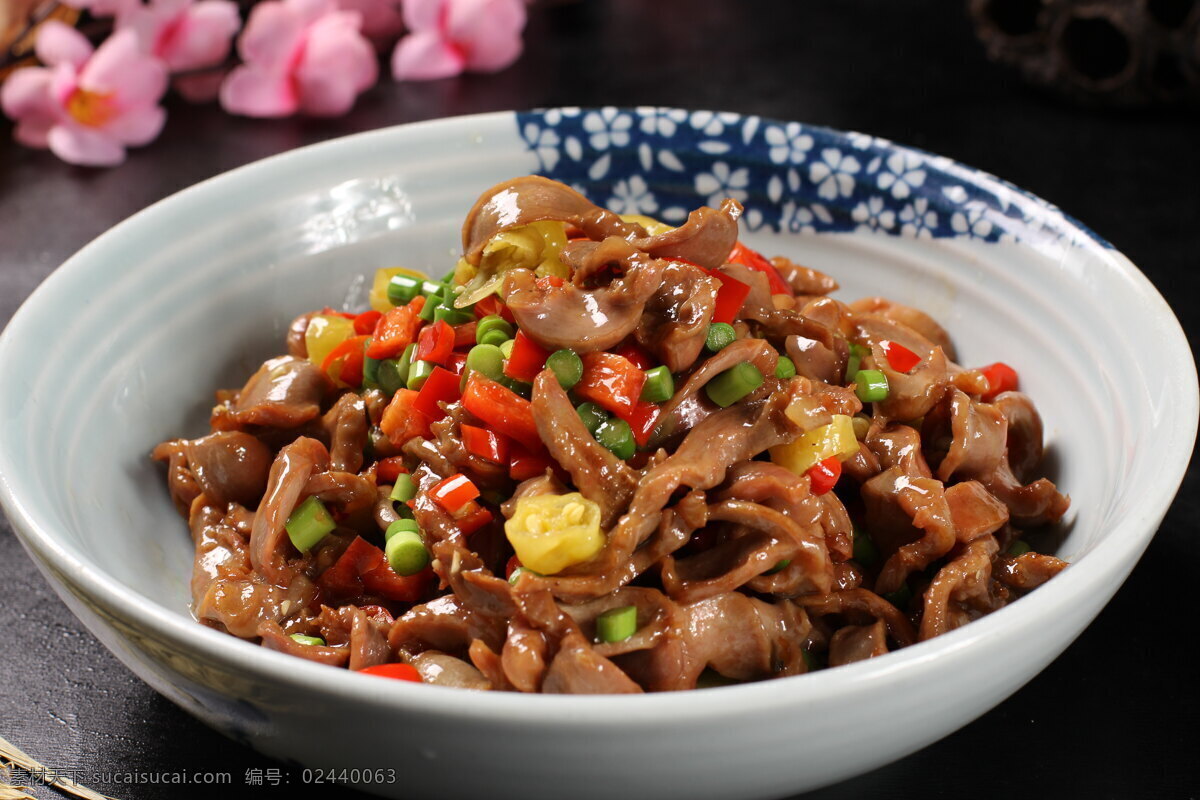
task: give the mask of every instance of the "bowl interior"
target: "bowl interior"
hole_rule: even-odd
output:
[[[263,359],[283,351],[286,326],[297,313],[326,305],[361,308],[373,269],[398,264],[442,274],[457,258],[459,223],[481,190],[507,177],[547,168],[543,152],[523,138],[514,115],[491,115],[366,134],[273,159],[192,188],[122,224],[73,258],[38,291],[0,340],[6,382],[0,393],[0,424],[5,444],[0,467],[12,508],[35,522],[38,536],[74,569],[92,570],[180,617],[189,616],[192,546],[185,525],[169,502],[161,468],[149,459],[150,448],[163,439],[203,435],[215,389],[239,387]],[[952,334],[964,366],[1009,362],[1043,415],[1048,445],[1046,471],[1073,500],[1058,553],[1073,563],[1110,544],[1136,556],[1147,540],[1146,521],[1163,512],[1177,485],[1195,432],[1195,373],[1186,344],[1165,302],[1123,257],[1053,209],[1023,198],[1025,212],[996,222],[996,236],[898,235],[862,225],[825,231],[768,224],[787,203],[819,201],[811,170],[798,169],[800,188],[775,193],[767,182],[746,188],[747,208],[760,210],[759,226],[745,235],[751,246],[824,270],[841,282],[840,299],[879,294],[927,311]],[[842,207],[826,202],[835,220],[852,220],[856,202],[895,195],[861,174]],[[710,153],[687,151],[712,173],[717,160],[772,168],[771,160],[751,152]],[[622,191],[616,173],[572,180],[602,203]],[[695,180],[675,181],[670,190],[702,204],[710,188],[690,161]],[[1002,185],[966,169],[957,178],[973,191]],[[880,153],[916,153],[877,141],[870,145]]]

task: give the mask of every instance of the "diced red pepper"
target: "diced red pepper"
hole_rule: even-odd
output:
[[[394,484],[399,475],[408,473],[408,469],[405,467],[403,457],[399,456],[394,456],[382,459],[376,464],[376,481],[380,484]]]
[[[607,352],[595,352],[582,355],[584,369],[582,379],[573,389],[580,398],[594,402],[609,411],[623,417],[631,413],[639,400],[646,377],[644,372],[623,356]]]
[[[895,371],[907,373],[921,361],[921,357],[900,343],[886,339],[879,342],[880,346],[884,353],[890,367]]]
[[[431,421],[427,415],[415,408],[418,392],[406,389],[398,389],[385,409],[380,424],[380,428],[392,444],[398,447],[413,438],[429,436],[429,425]]]
[[[751,269],[764,273],[767,277],[772,294],[786,294],[794,297],[794,292],[771,262],[758,252],[747,247],[740,242],[736,242],[726,261],[740,264]]]
[[[639,447],[645,447],[656,426],[662,410],[659,405],[649,402],[639,400],[637,404],[632,411],[621,417],[630,425],[634,437]]]
[[[476,344],[476,330],[477,324],[474,320],[470,322],[454,326],[454,350],[468,349]]]
[[[546,469],[556,467],[555,463],[544,450],[532,451],[515,443],[510,447],[509,470],[509,477],[516,481],[523,481],[544,474]]]
[[[543,290],[549,288],[559,288],[563,286],[565,282],[563,278],[551,275],[537,278],[534,283]]]
[[[451,355],[448,361],[447,368],[456,375],[461,377],[467,360],[467,352],[463,351],[454,351]]]
[[[469,536],[491,522],[494,518],[492,512],[486,507],[472,500],[467,502],[460,510],[453,515],[456,523],[463,535]]]
[[[732,323],[736,318],[751,290],[750,286],[743,282],[722,273],[718,270],[712,270],[707,273],[720,283],[716,297],[712,319],[713,323]]]
[[[503,435],[472,425],[463,424],[460,428],[463,444],[469,452],[484,460],[501,465],[509,464],[510,441]]]
[[[633,340],[627,340],[626,342],[613,350],[613,352],[627,359],[639,369],[646,370],[656,366],[657,362],[653,356]]]
[[[1019,387],[1019,380],[1017,372],[1010,366],[1002,362],[998,362],[979,369],[989,381],[989,391],[981,397],[986,401],[990,401],[1000,393],[1008,391],[1016,391]]]
[[[836,484],[842,473],[842,464],[836,456],[832,456],[816,464],[806,472],[810,478],[811,492],[816,495],[821,495],[830,491]]]
[[[537,376],[544,368],[550,353],[526,336],[523,331],[518,330],[515,337],[511,354],[504,364],[503,371],[506,376],[527,383],[532,383]]]
[[[474,307],[474,314],[479,319],[488,316],[496,315],[500,316],[511,324],[515,324],[515,319],[505,303],[503,303],[497,295],[489,295],[477,302]]]
[[[419,296],[404,306],[393,307],[384,313],[375,330],[375,335],[366,352],[367,357],[379,360],[398,357],[416,338],[418,331],[423,323],[419,315],[426,301],[425,296]]]
[[[541,442],[533,415],[531,403],[502,385],[478,373],[471,373],[462,396],[464,407],[473,415],[488,425],[491,429],[504,431],[506,435],[529,447],[541,449]]]
[[[369,666],[358,671],[362,674],[367,674],[394,679],[419,683],[423,682],[420,673],[410,664],[396,662]]]
[[[480,496],[480,491],[471,480],[460,472],[439,482],[429,490],[429,496],[444,509],[452,514],[460,509],[467,503]]]
[[[512,555],[506,564],[505,571],[505,579],[511,579],[512,575],[516,569],[522,566],[519,559],[516,555]]]
[[[364,352],[369,336],[363,335],[348,338],[336,346],[325,358],[321,366],[322,370],[331,377],[349,386],[357,388],[361,386],[363,378]],[[339,366],[335,372],[334,366]]]
[[[454,329],[443,320],[437,320],[421,330],[418,339],[418,345],[414,359],[426,361],[436,364],[445,365],[454,349],[455,337]]]
[[[454,373],[442,367],[434,367],[432,372],[422,386],[413,402],[413,408],[433,421],[437,421],[446,416],[446,412],[440,407],[439,403],[454,403],[460,398],[460,377]]]
[[[378,323],[382,317],[382,312],[372,309],[355,316],[353,322],[353,326],[356,333],[360,335],[369,335],[373,334]]]
[[[434,573],[428,568],[412,576],[400,576],[392,570],[383,551],[359,536],[350,545],[333,565],[324,571],[317,580],[318,587],[332,599],[346,599],[359,597],[369,593],[391,600],[413,604],[427,594]]]

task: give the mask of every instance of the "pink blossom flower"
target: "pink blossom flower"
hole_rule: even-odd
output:
[[[226,70],[213,68],[222,66],[229,55],[234,37],[241,23],[237,5],[231,0],[152,0],[148,5],[137,4],[124,10],[118,18],[117,28],[133,30],[143,50],[161,60],[173,73],[209,70],[200,74],[179,76],[174,79],[175,88],[192,102],[207,102],[216,98]]]
[[[337,0],[337,5],[341,10],[358,12],[362,18],[361,33],[378,47],[382,48],[394,42],[403,30],[404,26],[400,0]]]
[[[81,10],[85,10],[98,17],[114,16],[137,4],[140,0],[61,0],[66,5]]]
[[[160,61],[141,52],[132,31],[117,31],[96,50],[77,30],[54,20],[40,26],[36,47],[37,56],[47,67],[27,67],[12,73],[0,90],[0,106],[17,124],[13,135],[26,146],[49,149],[68,163],[99,166],[116,165],[124,160],[126,147],[145,145],[158,135],[165,121],[165,112],[157,103],[167,88],[167,70]]]
[[[525,24],[526,14],[523,0],[406,0],[404,7],[404,20],[411,32],[399,41],[392,57],[392,73],[397,80],[425,80],[453,76],[465,70],[487,72],[498,71],[514,63],[522,49],[521,32]]]
[[[358,13],[338,10],[334,0],[267,0],[256,5],[238,42],[238,50],[244,63],[232,71],[221,88],[220,101],[229,112],[258,117],[282,117],[301,111],[309,115],[336,116],[350,110],[359,94],[374,83],[378,74],[378,66],[373,48],[360,32],[361,18]]]

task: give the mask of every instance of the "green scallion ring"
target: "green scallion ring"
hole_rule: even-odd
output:
[[[708,383],[705,388],[709,398],[720,407],[725,408],[730,406],[749,394],[763,384],[764,378],[761,372],[752,364],[748,362],[740,362],[717,376]]]
[[[474,314],[458,310],[448,305],[443,304],[438,306],[434,310],[434,321],[441,320],[452,326],[455,326],[467,323],[474,319]]]
[[[789,379],[795,376],[797,372],[794,362],[787,356],[780,355],[775,372],[775,378],[784,380]]]
[[[399,274],[392,277],[387,286],[387,297],[393,306],[404,306],[421,294],[423,280],[407,275]]]
[[[417,492],[417,487],[410,474],[406,473],[401,473],[397,477],[390,495],[391,500],[405,503],[414,498]]]
[[[647,402],[660,403],[669,400],[674,394],[675,390],[673,377],[669,369],[664,365],[645,371],[646,378],[640,399]]]
[[[576,407],[577,413],[583,422],[586,429],[594,436],[601,425],[609,419],[609,414],[603,408],[596,404],[591,402],[585,402]]]
[[[597,441],[608,449],[620,459],[625,460],[633,456],[636,450],[636,443],[630,425],[620,418],[611,417],[599,426],[594,435]]]
[[[503,355],[498,346],[491,344],[477,344],[467,353],[466,368],[477,372],[493,380],[499,380],[503,375]]]
[[[327,643],[320,637],[306,635],[296,633],[298,634],[292,634],[290,638],[300,644],[308,646],[322,646]]]
[[[709,326],[706,337],[705,347],[709,352],[716,353],[736,340],[736,331],[733,326],[727,323],[714,323]]]
[[[399,575],[406,576],[413,575],[424,569],[431,561],[430,555],[420,534],[410,530],[397,530],[387,541],[385,547],[385,553],[392,570]],[[402,520],[391,525],[396,526],[406,521]]]
[[[1015,539],[1006,550],[1006,555],[1010,557],[1018,557],[1024,554],[1033,551],[1031,547],[1024,539]]]
[[[870,350],[864,346],[852,342],[848,342],[849,354],[846,370],[844,376],[845,382],[852,382],[861,365],[862,359],[869,355]]]
[[[513,326],[499,315],[488,315],[478,321],[476,329],[476,343],[498,345],[502,342],[513,337],[515,333]]]
[[[561,387],[565,390],[571,390],[582,378],[584,368],[581,358],[572,349],[563,349],[551,353],[545,363],[554,373]]]
[[[623,641],[633,636],[637,629],[637,606],[630,605],[605,611],[596,618],[596,639],[602,643],[611,643]]]
[[[880,402],[886,400],[889,394],[889,386],[888,381],[884,373],[878,370],[859,370],[854,374],[853,381],[856,385],[855,393],[862,402]]]
[[[498,346],[505,359],[512,357],[511,356],[515,346],[515,339],[510,338],[500,343]]]
[[[285,528],[292,543],[301,553],[306,553],[336,528],[336,524],[322,501],[315,496],[309,496],[295,508],[285,523]]]
[[[422,387],[437,365],[431,362],[421,360],[417,360],[412,365],[409,371],[406,387],[411,390],[418,390]]]
[[[391,523],[384,533],[385,541],[390,541],[392,537],[402,532],[419,533],[420,529],[415,520],[405,518],[401,518]]]

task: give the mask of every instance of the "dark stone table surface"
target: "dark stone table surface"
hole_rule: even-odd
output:
[[[115,170],[80,169],[10,143],[9,128],[0,123],[0,325],[4,325],[27,295],[70,254],[126,216],[186,186],[255,159],[343,134],[422,119],[494,110],[561,105],[662,105],[735,111],[865,131],[952,157],[996,174],[1062,207],[1116,245],[1144,271],[1170,302],[1193,343],[1200,334],[1200,128],[1195,109],[1121,111],[1078,107],[1026,86],[1016,74],[988,63],[960,3],[935,0],[806,2],[711,2],[707,0],[594,0],[533,10],[523,59],[504,73],[403,85],[387,81],[367,92],[345,118],[260,121],[231,117],[217,109],[172,102],[164,134]],[[1011,698],[967,727],[903,760],[808,796],[814,798],[1000,797],[1189,798],[1200,795],[1198,684],[1194,584],[1200,561],[1200,475],[1194,464],[1146,555],[1108,607],[1062,656]],[[207,729],[152,691],[123,667],[75,620],[38,575],[5,520],[0,519],[0,733],[51,767],[164,773],[221,769],[233,773],[232,796],[287,796],[295,787],[270,785],[281,766]],[[93,787],[120,798],[211,797],[206,788],[106,782]],[[55,797],[53,790],[34,786],[36,798]],[[896,719],[895,735],[904,736],[904,720]],[[327,795],[358,793],[326,788]]]

